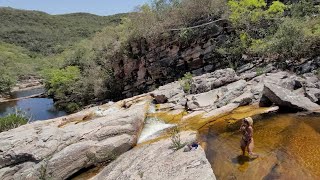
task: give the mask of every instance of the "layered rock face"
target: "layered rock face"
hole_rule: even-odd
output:
[[[66,117],[45,121],[32,123],[0,134],[0,179],[66,179],[81,169],[88,167],[96,163],[112,160],[118,155],[127,151],[135,145],[140,132],[142,128],[149,103],[145,102],[143,97],[140,103],[136,98],[135,104],[128,108],[122,108],[122,106],[129,106],[131,101],[120,102],[113,105],[106,110],[102,107],[86,110]],[[97,116],[96,111],[101,113],[97,113],[102,117]]]
[[[258,103],[263,107],[276,105],[286,110],[303,111],[310,111],[317,112],[320,110],[319,101],[319,94],[320,86],[318,77],[313,73],[304,74],[303,76],[298,76],[295,74],[288,72],[275,70],[275,68],[271,68],[266,72],[259,74],[253,71],[245,71],[237,74],[233,69],[223,69],[210,73],[195,77],[191,81],[191,90],[189,94],[185,93],[182,86],[179,82],[174,82],[159,88],[151,93],[155,97],[161,97],[161,100],[165,98],[165,101],[157,101],[157,103],[164,103],[166,107],[172,107],[172,109],[180,109],[185,108],[189,111],[194,112],[202,112],[206,114],[205,117],[209,117],[220,114],[224,112],[229,112],[240,106]],[[251,74],[249,79],[247,74]],[[195,115],[199,115],[199,113],[195,113]]]
[[[171,144],[171,139],[165,139],[151,144],[141,145],[124,154],[101,171],[97,176],[92,179],[97,180],[112,180],[116,179],[121,180],[160,180],[166,179],[175,180],[189,180],[193,179],[210,180],[216,180],[215,176],[207,159],[204,151],[199,145],[198,149],[186,152],[182,149],[175,151],[170,148]],[[196,141],[196,132],[189,131],[181,133],[181,141],[184,143],[190,143]]]
[[[130,46],[129,55],[114,62],[113,67],[115,76],[118,82],[122,84],[124,88],[123,94],[129,97],[154,90],[159,86],[172,82],[182,76],[187,72],[192,72],[197,75],[198,75],[228,66],[228,61],[222,61],[220,56],[215,52],[215,48],[220,44],[226,41],[227,37],[231,30],[227,21],[220,21],[216,23],[196,29],[201,33],[193,34],[191,40],[183,40],[179,31],[170,32],[170,36],[160,40],[156,43],[142,41],[138,43],[132,43]]]

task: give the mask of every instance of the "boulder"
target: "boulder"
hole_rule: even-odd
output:
[[[316,111],[320,110],[320,106],[312,102],[307,98],[299,94],[294,93],[292,90],[286,89],[275,84],[267,83],[265,83],[263,93],[264,96],[277,105],[281,107],[284,107],[295,110],[312,111]]]
[[[184,106],[186,102],[185,97],[184,99],[185,94],[179,82],[177,81],[176,81],[163,86],[161,86],[156,90],[150,93],[154,98],[157,104],[162,104],[167,102],[177,104],[183,105]]]
[[[297,76],[288,72],[282,71],[275,73],[268,73],[266,77],[262,80],[266,83],[276,84],[277,85],[289,90],[295,90],[301,88],[305,83],[305,79]]]
[[[304,93],[306,93],[306,97],[308,97],[311,101],[315,103],[319,103],[320,101],[320,89],[314,88],[306,88],[306,92]]]
[[[306,80],[306,87],[311,88],[316,88],[320,89],[320,80],[319,78],[320,76],[318,76],[314,73],[305,73],[307,74],[303,74],[303,76]]]
[[[243,79],[247,81],[252,79],[256,77],[257,75],[258,77],[258,73],[256,72],[244,72],[246,73],[242,73],[240,77],[242,79]]]
[[[241,80],[234,82],[220,88],[212,90],[208,92],[197,94],[192,94],[187,96],[187,101],[188,99],[187,105],[190,110],[210,110],[214,109],[218,107],[221,107],[233,101],[246,104],[244,100],[252,102],[252,97],[249,101],[247,98],[251,97],[248,92],[246,95],[241,96],[244,92],[246,85],[246,81],[242,80]],[[239,99],[235,98],[239,97]]]
[[[136,145],[138,137],[142,129],[146,114],[148,105],[147,101],[143,100],[131,105],[130,108],[121,108],[123,103],[116,103],[106,109],[104,113],[100,113],[101,109],[94,108],[68,116],[55,119],[28,124],[20,127],[0,134],[0,179],[65,179],[82,169],[90,166],[96,163],[112,160],[114,157],[127,151]],[[99,111],[99,115],[105,115],[101,117],[95,116],[95,111]]]
[[[209,73],[196,77],[193,78],[193,81],[191,85],[191,94],[196,94],[210,91],[211,90],[236,81],[240,79],[239,78],[234,70],[230,68],[226,69],[217,70],[211,73]]]
[[[250,92],[246,92],[241,95],[237,97],[230,102],[234,103],[238,103],[240,105],[238,106],[242,106],[249,105],[251,102],[252,104],[253,98],[254,100],[254,95]]]
[[[154,143],[142,145],[135,148],[122,155],[116,160],[103,169],[97,176],[92,179],[97,180],[115,180],[113,179],[122,180],[162,180],[166,179],[175,180],[188,180],[192,179],[207,180],[214,180],[216,179],[210,164],[206,158],[205,152],[200,146],[196,149],[188,152],[184,152],[183,148],[175,151],[169,147],[173,146],[170,138],[168,139],[164,139]],[[190,143],[196,141],[196,133],[191,131],[190,131],[180,133],[181,141],[183,143]]]
[[[243,64],[245,65],[241,66],[237,69],[237,73],[241,73],[251,70],[253,68],[254,68],[255,65],[251,63],[246,63],[248,64]]]

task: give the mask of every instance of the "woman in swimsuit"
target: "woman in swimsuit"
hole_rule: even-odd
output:
[[[253,152],[254,145],[253,134],[253,119],[250,117],[246,117],[242,122],[242,126],[241,124],[240,130],[243,134],[243,136],[240,142],[243,155],[245,155],[245,151],[247,147],[249,155],[251,157],[256,157],[258,156],[254,153]]]

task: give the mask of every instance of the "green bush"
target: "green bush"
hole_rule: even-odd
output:
[[[296,3],[291,4],[290,7],[290,12],[291,16],[295,18],[299,18],[309,16],[317,15],[319,12],[319,7],[314,5],[314,2],[311,0],[301,0]]]
[[[114,81],[113,72],[111,68],[111,64],[116,55],[123,49],[121,44],[119,45],[119,41],[125,41],[126,38],[122,35],[123,26],[119,26],[115,27],[107,27],[99,33],[91,40],[85,40],[78,43],[71,48],[64,52],[61,58],[63,62],[61,66],[63,68],[49,68],[43,72],[46,82],[46,86],[49,95],[53,96],[56,101],[56,105],[70,112],[73,112],[85,105],[109,98],[113,98],[119,94],[117,83]]]
[[[193,75],[189,72],[183,75],[185,76],[180,79],[179,80],[180,84],[183,89],[185,93],[190,93],[191,88],[192,80]]]
[[[124,23],[128,30],[129,35],[129,39],[136,39],[145,38],[149,40],[154,40],[158,39],[166,32],[171,29],[181,28],[183,32],[184,29],[190,26],[197,25],[205,20],[209,21],[211,19],[225,18],[227,15],[228,8],[225,0],[168,0],[153,0],[150,5],[146,4],[138,8],[136,13],[131,14],[128,19]]]
[[[250,51],[254,53],[259,55],[270,56],[277,55],[284,58],[298,58],[312,56],[317,55],[317,48],[320,44],[319,42],[320,38],[320,24],[319,20],[305,20],[289,18],[286,18],[279,26],[276,32],[271,36],[267,37],[263,39],[254,40],[250,47]]]
[[[44,71],[43,75],[44,75],[46,83],[46,86],[48,90],[49,95],[60,94],[67,94],[71,87],[74,85],[75,81],[79,79],[80,75],[80,71],[78,67],[74,66],[67,66],[66,68],[62,69],[52,69]]]
[[[22,114],[18,112],[18,113],[8,115],[8,116],[0,118],[0,132],[1,132],[16,128],[27,123],[28,123],[28,118]]]
[[[180,131],[177,127],[174,127],[171,132],[171,144],[170,148],[171,148],[175,151],[176,151],[182,148],[187,144],[185,143],[183,143],[181,142]]]
[[[45,79],[45,85],[49,96],[52,96],[57,102],[58,107],[65,108],[69,107],[67,106],[69,105],[65,102],[75,101],[78,99],[73,99],[70,96],[76,88],[76,83],[78,79],[79,81],[80,75],[80,71],[78,67],[74,66],[67,66],[66,68],[62,69],[49,69],[45,70],[42,72],[43,76]],[[73,106],[70,105],[70,109],[74,109]]]
[[[0,75],[0,94],[5,94],[9,93],[11,89],[15,84],[15,81],[16,83],[15,77],[14,77],[11,75],[7,73],[3,70],[1,74]],[[1,70],[3,68],[0,68],[0,72]]]
[[[308,47],[309,47],[308,42],[304,42],[306,38],[303,29],[303,23],[299,22],[300,21],[288,19],[281,24],[279,28],[268,43],[269,43],[268,51],[272,52],[277,53],[286,57],[291,57],[295,56],[295,57],[305,53],[306,52]]]
[[[265,0],[231,0],[227,2],[230,9],[230,16],[229,18],[235,27],[245,30],[248,34],[248,32],[256,29],[257,28],[264,28],[264,22],[283,16],[284,11],[287,7],[282,3],[279,1],[273,1],[271,5],[268,8]]]
[[[266,0],[231,0],[227,2],[230,9],[230,14],[229,19],[233,25],[236,29],[235,33],[236,35],[229,37],[229,41],[223,45],[229,53],[229,55],[235,59],[239,59],[243,53],[247,53],[250,46],[257,47],[257,40],[264,38],[273,34],[281,17],[284,15],[284,12],[287,7],[282,3],[278,1],[273,1],[271,5],[267,6]]]

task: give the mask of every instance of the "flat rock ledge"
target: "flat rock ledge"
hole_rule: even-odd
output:
[[[55,180],[66,179],[83,168],[89,167],[97,163],[111,160],[115,157],[129,150],[136,145],[138,137],[142,129],[149,103],[148,101],[141,101],[134,104],[127,108],[123,108],[123,103],[116,103],[104,110],[96,108],[87,110],[68,116],[60,118],[28,124],[20,127],[0,134],[0,180],[23,179],[33,180],[40,179],[50,179]],[[93,114],[98,111],[103,113],[99,117]],[[127,105],[130,100],[126,100]]]
[[[168,179],[173,180],[189,180],[193,179],[202,180],[214,180],[216,179],[210,164],[206,158],[204,150],[199,145],[199,148],[188,152],[184,152],[184,148],[176,151],[170,148],[171,144],[171,139],[167,138],[154,143],[148,144],[140,145],[122,155],[116,160],[103,169],[98,175],[93,178],[95,180],[160,180]],[[182,143],[189,143],[196,140],[196,132],[190,131],[180,133]]]

